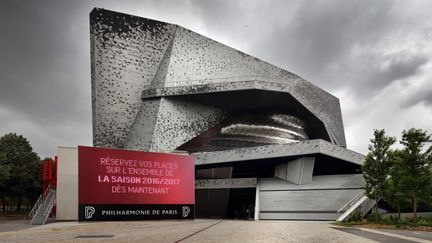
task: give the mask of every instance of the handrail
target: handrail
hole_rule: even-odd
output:
[[[43,194],[41,194],[36,202],[33,207],[28,216],[31,219],[35,214],[40,205],[40,202],[43,196]]]
[[[339,218],[335,221],[339,221],[340,222],[346,219],[353,211],[358,209],[362,205],[366,202],[364,201],[371,200],[366,196],[364,195],[352,205],[351,204],[350,208],[345,211],[344,212],[344,213],[339,216]],[[363,216],[365,214],[364,212]]]
[[[44,217],[43,224],[44,224],[49,216],[50,213],[56,201],[56,199],[55,190],[51,189],[50,190],[51,192],[49,193],[53,193],[53,195],[51,199],[51,200],[47,206],[43,215]]]
[[[46,206],[45,211],[42,212],[43,221],[42,224],[44,224],[48,217],[56,201],[56,197],[55,190],[53,187],[50,187],[49,190],[45,191],[48,193],[45,193],[46,197],[43,203],[46,203]],[[35,214],[32,219],[31,218],[30,225],[32,225],[33,224],[35,219],[36,219],[36,214]],[[39,211],[39,210],[41,206],[40,206],[38,210],[36,210],[36,213],[41,213]],[[49,195],[46,195],[47,194]],[[48,200],[50,201],[47,201]]]
[[[364,192],[362,191],[359,193],[343,206],[336,212],[339,214],[342,212],[347,210],[347,208],[349,208],[364,195]]]
[[[49,184],[48,184],[47,188],[44,193],[41,194],[33,207],[28,216],[31,220],[36,213],[39,208],[43,203],[47,197],[51,189],[52,187],[53,189],[53,185]]]

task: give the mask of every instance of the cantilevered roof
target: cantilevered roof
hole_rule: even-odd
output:
[[[322,154],[355,164],[362,165],[365,157],[358,153],[341,147],[320,139],[312,140],[286,144],[269,145],[254,147],[248,147],[229,150],[206,152],[191,153],[196,158],[195,165],[202,165],[222,163],[242,161],[263,159],[284,157],[297,156],[302,156]]]

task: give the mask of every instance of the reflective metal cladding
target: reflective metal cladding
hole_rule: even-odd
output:
[[[93,137],[95,146],[133,149],[151,151],[171,151],[178,148],[205,133],[215,135],[206,139],[218,144],[215,148],[220,149],[261,144],[286,143],[311,139],[322,139],[343,147],[346,146],[339,100],[335,97],[293,73],[284,70],[177,25],[96,8],[90,13],[92,83]],[[256,110],[269,112],[256,115]],[[219,129],[216,134],[213,129]]]

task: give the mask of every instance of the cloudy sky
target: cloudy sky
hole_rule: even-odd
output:
[[[191,1],[73,1],[69,0],[37,1],[2,0],[0,5],[0,136],[9,132],[16,132],[28,138],[37,153],[42,157],[55,155],[57,145],[72,146],[92,144],[90,76],[89,13],[94,6],[177,24],[178,24],[297,74],[338,97],[341,103],[348,148],[365,154],[374,128],[385,128],[390,135],[400,137],[401,130],[413,127],[432,130],[432,1],[321,0],[317,1],[288,0],[272,1],[259,0]]]

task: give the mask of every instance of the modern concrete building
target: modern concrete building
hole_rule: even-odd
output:
[[[339,101],[336,97],[294,74],[177,25],[96,8],[90,13],[93,129],[94,146],[160,152],[185,151],[196,157],[196,217],[228,217],[235,218],[254,217],[258,219],[314,219],[333,220],[367,202],[362,189],[364,182],[359,170],[365,156],[347,149]]]

